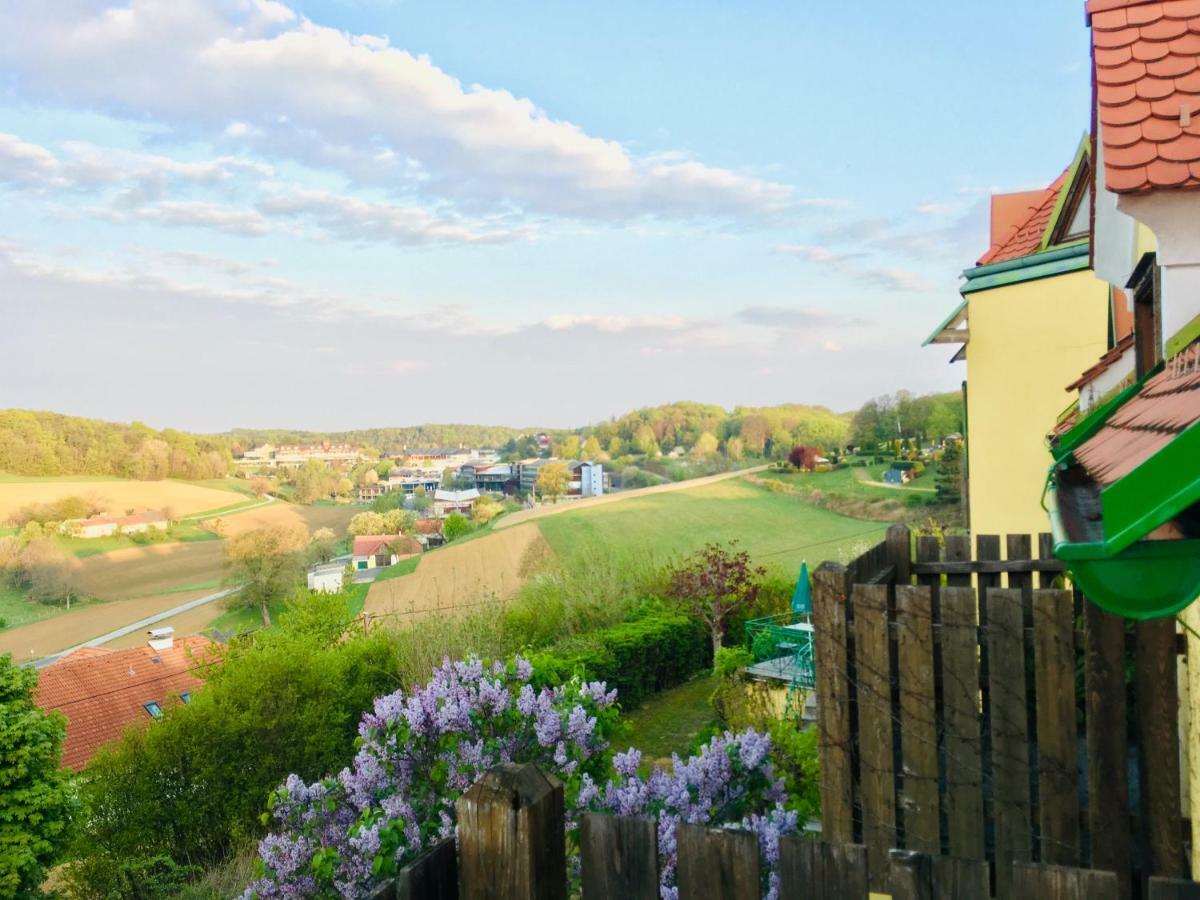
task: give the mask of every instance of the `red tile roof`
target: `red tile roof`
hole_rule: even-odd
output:
[[[398,555],[408,555],[421,552],[422,548],[416,540],[409,536],[399,534],[397,535],[379,535],[359,536],[354,539],[352,552],[352,556],[371,556],[383,551],[392,550]]]
[[[436,519],[419,519],[415,525],[415,531],[420,534],[440,534],[442,529],[442,523]]]
[[[1135,337],[1130,333],[1108,351],[1091,367],[1087,370],[1075,381],[1066,387],[1066,391],[1070,392],[1080,389],[1093,381],[1121,359],[1127,350],[1133,347]]]
[[[1095,69],[1096,94],[1108,189],[1117,193],[1200,186],[1200,0],[1090,0],[1086,8],[1091,22]]]
[[[1094,436],[1079,447],[1074,455],[1094,480],[1103,486],[1113,483],[1147,460],[1200,418],[1200,345],[1194,345],[1169,361],[1164,369],[1146,382],[1138,393],[1123,404]]]
[[[992,198],[993,230],[994,245],[979,259],[978,264],[983,265],[1016,259],[1032,254],[1039,249],[1059,196],[1063,189],[1069,169],[1063,172],[1049,187],[1041,191],[1028,192],[1012,195],[998,195]],[[1011,223],[1006,231],[995,220],[997,216]]]
[[[212,641],[198,635],[177,640],[171,649],[156,651],[147,646],[118,651],[99,648],[81,648],[40,671],[35,701],[45,710],[59,710],[68,720],[62,765],[73,770],[82,769],[101,746],[118,738],[127,727],[143,725],[153,720],[144,705],[152,701],[164,708],[183,692],[196,690],[202,683],[194,670],[212,660]]]

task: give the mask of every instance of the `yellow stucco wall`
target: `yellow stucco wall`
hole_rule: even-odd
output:
[[[1048,520],[1039,503],[1050,461],[1044,438],[1073,398],[1064,389],[1107,350],[1109,287],[1088,270],[988,290],[969,295],[968,314],[967,383],[970,524],[973,534],[1036,534],[1048,530]]]

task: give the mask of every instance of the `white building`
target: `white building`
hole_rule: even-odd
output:
[[[315,565],[307,571],[307,583],[310,590],[326,593],[341,593],[345,568],[343,563],[331,563]]]

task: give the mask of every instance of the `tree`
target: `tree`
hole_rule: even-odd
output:
[[[60,712],[48,714],[34,704],[33,692],[37,679],[35,670],[14,666],[11,655],[0,656],[0,897],[37,897],[47,868],[55,863],[70,838],[79,805],[69,773],[59,768],[65,735],[66,721]]]
[[[569,472],[565,463],[549,463],[540,469],[535,485],[538,492],[544,498],[549,498],[556,503],[558,498],[565,494],[569,483]]]
[[[940,464],[936,481],[937,497],[938,502],[945,503],[959,503],[961,499],[961,470],[960,451],[957,443],[951,442],[945,448]]]
[[[450,514],[443,523],[443,535],[446,541],[450,542],[463,535],[468,533],[472,530],[472,526],[469,520],[460,513],[455,512]]]
[[[620,437],[615,436],[609,441],[607,451],[610,457],[615,458],[623,454],[625,447]]]
[[[731,543],[727,549],[716,543],[710,543],[668,573],[668,591],[670,596],[683,603],[692,615],[705,623],[710,631],[714,656],[721,647],[727,621],[731,614],[747,609],[754,603],[758,596],[765,568],[752,566],[748,552],[736,550],[736,543]]]
[[[633,438],[633,446],[636,451],[646,456],[655,457],[660,455],[661,451],[653,430],[648,424],[642,424],[635,432]]]
[[[310,562],[323,563],[330,561],[336,553],[337,538],[333,530],[324,526],[313,533],[308,550]]]
[[[788,457],[789,462],[794,468],[808,471],[812,471],[816,466],[818,460],[822,454],[817,448],[809,446],[798,446],[793,447]]]
[[[262,497],[268,494],[272,487],[270,479],[261,476],[257,476],[249,480],[249,487],[256,497]]]
[[[501,503],[489,497],[485,496],[476,501],[472,509],[472,517],[474,521],[482,525],[489,522],[502,512],[504,508]]]
[[[241,533],[226,540],[225,559],[230,584],[241,585],[240,590],[231,595],[231,604],[259,609],[264,627],[271,626],[270,603],[286,598],[302,580],[305,566],[304,552],[309,544],[307,530],[302,526],[276,525]]]
[[[692,448],[692,455],[698,459],[704,460],[714,457],[718,454],[719,444],[718,439],[712,434],[708,432],[704,432],[700,434]]]
[[[385,516],[389,514],[370,511],[355,514],[347,527],[347,533],[352,536],[371,535],[377,535],[387,533]]]
[[[316,500],[328,498],[338,489],[340,477],[320,460],[310,459],[296,470],[293,481],[295,488],[295,499],[301,503],[311,503]]]
[[[605,455],[598,439],[594,436],[590,436],[584,443],[580,454],[580,458],[590,461],[603,460]]]
[[[735,461],[740,461],[744,455],[744,443],[742,438],[736,436],[730,438],[726,443],[725,453],[728,459]]]
[[[739,434],[743,444],[745,452],[755,456],[760,456],[764,454],[770,426],[766,417],[760,414],[755,414],[746,417],[742,422]]]

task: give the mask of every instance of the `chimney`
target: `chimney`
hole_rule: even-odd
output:
[[[1152,252],[1143,255],[1125,287],[1133,294],[1136,374],[1140,380],[1162,360],[1161,275],[1156,253]]]
[[[173,637],[175,629],[169,625],[161,628],[152,629],[147,632],[149,636],[148,644],[154,651],[160,651],[173,648]]]

